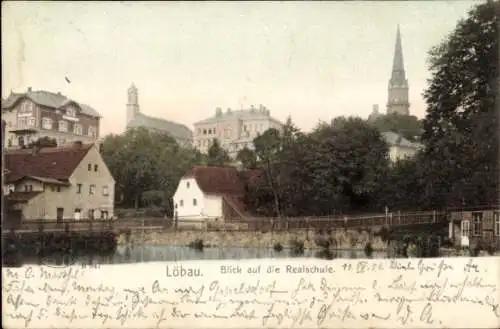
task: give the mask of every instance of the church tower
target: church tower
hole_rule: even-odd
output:
[[[388,93],[387,114],[396,113],[402,115],[409,115],[409,88],[405,73],[400,31],[398,24],[397,30],[395,48],[391,78],[390,78],[388,86]]]
[[[132,120],[134,119],[136,115],[140,112],[139,108],[138,97],[138,91],[134,84],[132,82],[132,84],[128,89],[127,107],[126,120],[126,124],[127,124]]]

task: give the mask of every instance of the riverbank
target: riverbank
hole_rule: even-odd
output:
[[[186,246],[196,240],[202,240],[205,246],[222,247],[271,248],[278,244],[285,248],[289,248],[298,242],[303,244],[305,249],[314,249],[319,247],[318,242],[331,240],[331,246],[340,249],[363,249],[369,241],[374,250],[384,250],[387,246],[380,238],[367,231],[348,230],[342,231],[316,233],[312,231],[307,232],[303,231],[291,232],[264,232],[218,231],[183,231],[143,232],[133,232],[128,235],[124,233],[118,236],[118,245],[137,245],[154,244],[177,245]]]

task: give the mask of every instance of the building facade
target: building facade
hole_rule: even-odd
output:
[[[94,142],[99,138],[100,128],[100,114],[89,106],[70,99],[60,93],[54,93],[46,91],[33,91],[29,88],[25,93],[11,93],[6,100],[2,102],[2,116],[6,123],[6,148],[21,148],[43,137],[56,139],[58,145],[70,144],[75,141]]]
[[[193,135],[192,131],[187,126],[177,123],[159,118],[148,116],[140,112],[138,90],[133,83],[129,88],[127,94],[126,117],[126,129],[130,129],[143,127],[150,131],[168,134],[176,140],[181,146],[188,146],[192,145]]]
[[[389,158],[392,162],[402,159],[409,158],[415,156],[418,151],[422,148],[422,145],[418,143],[412,142],[408,140],[399,134],[392,132],[383,132],[382,135],[384,139],[389,146]]]
[[[258,179],[262,172],[255,170],[240,171],[233,167],[195,166],[184,175],[181,179],[174,195],[173,200],[175,211],[175,217],[184,223],[206,221],[208,222],[229,221],[233,219],[247,219],[251,216],[245,201],[246,191],[245,186]]]
[[[194,142],[194,146],[201,152],[206,154],[216,138],[222,147],[227,150],[230,156],[234,158],[241,149],[246,148],[253,149],[253,140],[258,136],[270,128],[281,130],[284,124],[270,116],[270,110],[260,104],[259,108],[252,106],[250,109],[234,111],[228,108],[224,113],[221,108],[217,108],[214,116],[195,123]]]
[[[114,193],[115,181],[100,154],[98,148],[95,144],[83,144],[78,141],[63,147],[10,150],[5,153],[5,166],[9,171],[6,177],[8,192],[6,198],[11,212],[17,214],[22,221],[38,220],[55,221],[74,219],[108,219],[114,215]]]
[[[408,80],[407,80],[404,66],[402,46],[400,29],[398,24],[397,30],[395,48],[391,76],[388,85],[388,91],[387,114],[397,113],[403,115],[410,115],[409,107],[410,109],[409,98],[409,89]]]

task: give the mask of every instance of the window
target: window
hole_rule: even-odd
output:
[[[96,186],[94,184],[90,184],[92,185],[89,185],[89,195],[93,195],[95,194],[95,190]]]
[[[25,128],[27,125],[27,118],[25,117],[20,117],[22,118],[18,118],[18,128]]]
[[[216,128],[213,128],[213,134],[216,134]]]
[[[94,219],[94,209],[89,209],[88,212],[88,218],[90,219]]]
[[[28,113],[33,111],[33,103],[28,101],[26,101],[22,103],[20,112]]]
[[[59,131],[63,132],[67,132],[68,130],[68,123],[66,121],[62,120],[60,120],[59,123]]]
[[[26,185],[24,186],[25,192],[32,192],[33,188],[33,186],[31,185]]]
[[[52,128],[52,123],[53,125],[52,119],[48,118],[42,118],[42,128],[44,129],[51,130]]]
[[[187,182],[186,185],[187,188],[191,187],[190,186],[190,182]]]
[[[462,220],[461,223],[461,235],[469,237],[471,232],[470,223],[470,221],[468,220]]]
[[[93,126],[89,126],[88,129],[88,136],[95,138],[97,134],[97,129],[94,127]]]
[[[59,138],[58,141],[58,145],[62,145],[66,144],[66,139],[64,138]]]
[[[56,191],[55,186],[51,186],[51,191],[54,192]]]
[[[77,135],[83,135],[83,128],[81,124],[75,124],[74,127],[74,133]]]
[[[103,219],[108,219],[109,216],[109,212],[106,210],[101,210],[100,214],[100,218]]]
[[[92,171],[92,164],[89,163],[88,166],[88,171]]]
[[[81,210],[80,208],[76,208],[74,211],[74,219],[77,221],[81,219]]]
[[[183,200],[180,200],[179,205],[181,208],[183,205]]]
[[[77,186],[77,194],[81,194],[82,190],[82,184],[77,184],[76,188]]]
[[[94,171],[97,172],[98,170],[98,166],[96,163],[94,166]]]
[[[206,135],[207,134],[207,130],[205,129],[203,129],[203,134]]]
[[[472,232],[473,236],[480,236],[482,233],[482,225],[483,213],[481,212],[474,212],[476,213],[472,213],[473,223]]]
[[[11,137],[10,139],[9,137],[8,141],[7,145],[9,146],[7,147],[12,147],[13,142]]]
[[[493,216],[494,220],[494,235],[496,236],[500,236],[500,212],[494,212]]]
[[[27,125],[30,127],[34,127],[36,123],[36,121],[34,117],[31,117],[27,119]]]
[[[208,129],[208,134],[212,134],[212,130],[210,129]]]
[[[193,201],[193,206],[197,206],[197,199],[194,198]]]
[[[61,192],[61,187],[59,186],[57,186],[56,189],[57,192]]]
[[[70,117],[76,117],[76,112],[74,108],[72,107],[68,107],[66,111],[66,115]]]
[[[103,185],[102,191],[102,195],[104,196],[108,196],[109,194],[109,189],[107,185],[105,185],[104,187]]]

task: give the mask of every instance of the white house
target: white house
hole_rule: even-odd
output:
[[[236,218],[246,218],[248,215],[245,203],[245,184],[247,179],[257,174],[257,171],[239,171],[233,167],[221,167],[195,166],[182,177],[173,198],[175,210],[175,214],[180,221],[192,220],[197,221],[203,220],[224,221]]]
[[[412,142],[408,140],[402,136],[396,133],[392,132],[385,132],[381,134],[389,146],[389,157],[391,161],[395,161],[399,159],[402,159],[414,156],[422,146],[421,144]]]

